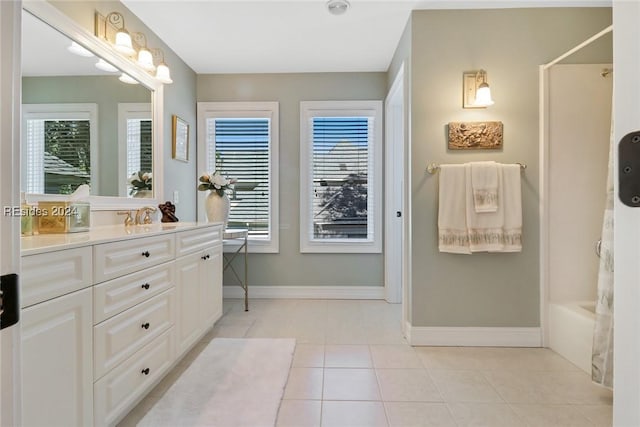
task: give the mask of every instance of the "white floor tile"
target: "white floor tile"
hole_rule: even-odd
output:
[[[322,427],[384,427],[388,425],[384,409],[382,402],[337,401],[325,401],[322,402]]]
[[[319,400],[283,400],[280,406],[277,419],[276,427],[315,427],[320,426],[321,414],[321,406],[322,402]]]
[[[328,345],[325,346],[325,367],[330,368],[372,368],[373,366],[368,345]]]
[[[448,403],[447,405],[459,427],[474,426],[497,427],[523,427],[527,425],[507,404],[485,403]]]
[[[377,401],[381,400],[379,389],[375,373],[373,369],[356,369],[334,368],[326,368],[324,371],[324,377],[323,400],[362,400]]]
[[[443,402],[442,397],[433,381],[424,369],[376,369],[383,401],[415,402]]]
[[[410,402],[386,402],[384,403],[390,427],[420,427],[424,426],[443,427],[456,427],[456,423],[445,403]]]
[[[485,378],[481,372],[466,370],[461,371],[447,370],[437,370],[433,371],[429,371],[431,375],[446,402],[476,402],[497,403],[504,402],[497,392]]]
[[[418,369],[423,367],[413,347],[405,344],[399,344],[395,345],[369,345],[374,367],[388,369],[393,368],[414,369]]]
[[[292,365],[294,367],[324,367],[325,346],[322,344],[302,344],[297,342]]]
[[[322,399],[323,375],[323,369],[319,368],[291,368],[288,379],[283,398],[286,399]]]

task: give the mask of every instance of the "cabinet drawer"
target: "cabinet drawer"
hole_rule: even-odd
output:
[[[94,384],[94,426],[113,425],[123,417],[146,391],[158,381],[169,369],[174,359],[174,332],[172,327],[133,355]]]
[[[172,261],[115,279],[103,283],[94,287],[94,324],[99,323],[140,303],[168,289],[173,286],[174,278],[174,262]]]
[[[181,232],[176,234],[176,257],[199,251],[218,243],[222,243],[222,226],[218,225],[199,229]]]
[[[21,274],[21,307],[26,307],[41,302],[90,286],[92,275],[92,266],[91,247],[78,248],[25,256],[21,258],[22,267]]]
[[[94,280],[96,284],[108,280],[171,260],[174,256],[174,234],[163,235],[102,244],[94,246]]]
[[[120,363],[168,329],[173,325],[173,313],[175,313],[174,290],[171,289],[150,299],[99,324],[94,327],[94,379],[98,379]]]

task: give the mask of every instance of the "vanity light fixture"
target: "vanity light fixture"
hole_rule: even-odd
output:
[[[326,5],[329,12],[334,15],[341,15],[347,12],[350,7],[349,1],[345,0],[329,0]]]
[[[485,108],[494,104],[491,95],[490,88],[487,82],[487,75],[486,71],[481,69],[482,70],[463,73],[463,108]]]
[[[136,53],[133,47],[131,37],[129,33],[126,29],[123,15],[118,12],[110,12],[105,19],[105,31],[104,38],[108,40],[107,33],[107,28],[109,23],[118,29],[115,35],[114,49],[126,55],[131,56]]]
[[[101,57],[95,65],[98,69],[109,72],[116,72],[119,70],[118,69],[109,63],[104,60]]]
[[[72,43],[67,49],[71,52],[77,55],[84,57],[93,57],[94,55],[93,53],[76,42],[74,40]]]
[[[121,82],[133,85],[138,84],[140,83],[127,74],[123,72],[119,78],[119,79]]]
[[[147,47],[147,42],[146,37],[143,33],[139,32],[133,32],[133,38],[135,43],[142,47],[138,50],[137,61],[138,65],[139,65],[147,71],[152,72],[156,70],[156,68],[153,62],[153,56],[151,52]]]
[[[159,57],[158,61],[159,63],[157,67],[155,77],[160,81],[165,84],[169,84],[174,83],[170,76],[170,71],[169,67],[165,64],[164,59],[164,52],[159,48],[153,48],[152,51],[154,57]]]

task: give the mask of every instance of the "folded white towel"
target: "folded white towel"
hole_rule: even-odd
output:
[[[504,245],[502,252],[522,252],[522,207],[521,184],[521,169],[519,164],[505,164],[501,166],[503,179],[502,182],[503,187],[501,207],[504,207],[504,233],[503,237]]]
[[[471,252],[496,252],[501,251],[504,247],[504,235],[503,231],[504,221],[504,209],[501,205],[493,212],[476,212],[474,201],[475,195],[472,186],[472,164],[465,164],[466,184],[466,221],[469,239],[469,247]],[[502,188],[502,173],[497,173],[497,182],[496,191]]]
[[[439,198],[438,221],[439,248],[440,252],[444,252],[464,254],[470,254],[469,241],[465,216],[466,206],[466,178],[465,165],[453,164],[455,165],[441,165],[439,175]]]
[[[498,185],[499,165],[495,162],[489,160],[484,162],[471,162],[471,182],[473,194],[473,203],[476,213],[487,212],[497,212],[499,200],[498,193]]]

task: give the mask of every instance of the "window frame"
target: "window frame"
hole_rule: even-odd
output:
[[[300,253],[382,253],[382,228],[383,216],[382,178],[383,168],[382,100],[365,100],[361,101],[300,101]],[[311,190],[313,182],[312,171],[313,151],[313,141],[308,138],[312,133],[311,120],[316,117],[364,117],[373,118],[373,143],[370,140],[368,149],[370,150],[367,183],[367,196],[373,195],[373,211],[367,216],[373,221],[373,237],[369,239],[330,239],[311,239],[310,234],[313,223],[313,199]]]
[[[147,120],[152,121],[152,112],[151,103],[118,103],[118,193],[119,197],[123,197],[132,198],[129,194],[128,173],[128,137],[127,120],[132,119]],[[152,151],[155,149],[152,141]],[[154,157],[152,152],[152,163]]]
[[[28,136],[27,131],[27,124],[29,120],[89,120],[91,184],[90,186],[92,195],[99,194],[100,189],[98,180],[99,174],[99,169],[98,149],[99,145],[98,118],[98,104],[94,103],[51,103],[49,104],[22,104],[22,133],[21,150],[23,154],[21,156],[21,189],[25,189],[27,181],[27,162],[28,164],[27,152],[23,146],[26,142]],[[47,194],[43,192],[34,194]]]
[[[248,251],[254,253],[279,253],[279,106],[278,102],[266,101],[268,102],[197,102],[197,155],[198,177],[205,173],[213,172],[213,170],[207,170],[207,120],[219,118],[266,118],[270,120],[269,139],[269,179],[270,187],[269,210],[269,233],[268,238],[253,236],[249,235],[248,244]],[[204,195],[198,195],[197,200],[198,212],[197,216],[199,221],[206,221],[204,206]],[[224,244],[224,252],[234,252],[240,248],[240,243],[232,241]]]

